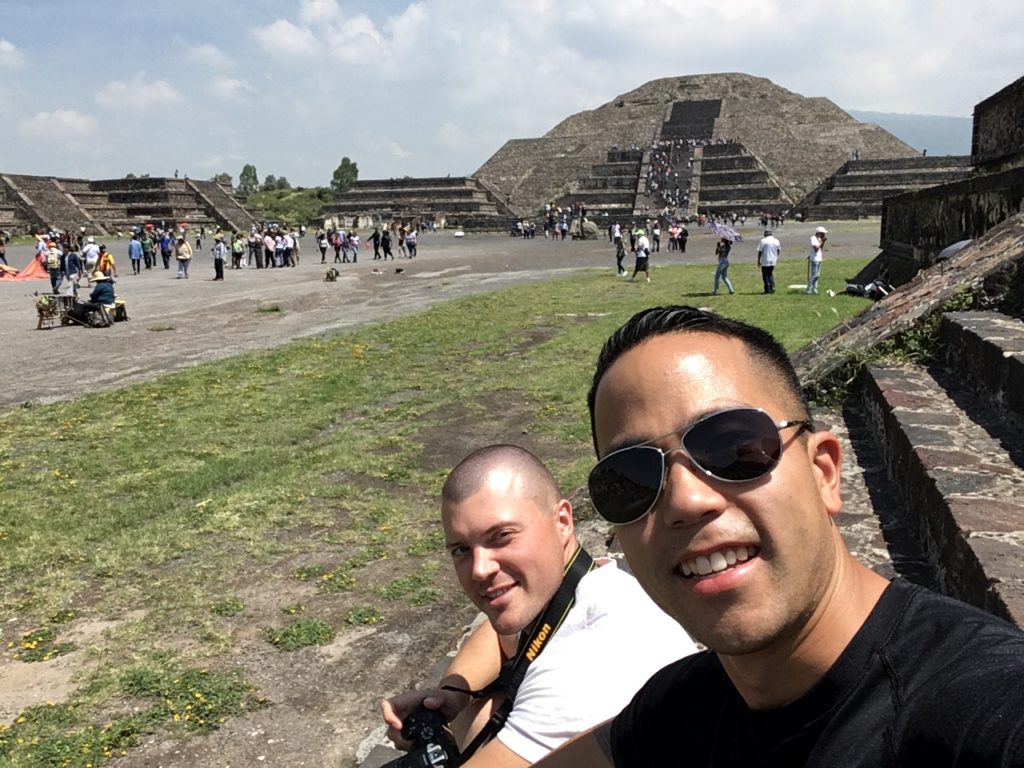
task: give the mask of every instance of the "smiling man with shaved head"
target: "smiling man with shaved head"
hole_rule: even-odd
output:
[[[402,749],[412,746],[400,735],[404,720],[420,706],[440,710],[464,752],[464,765],[479,768],[530,765],[562,742],[617,713],[653,672],[696,648],[684,631],[650,601],[633,577],[610,563],[593,563],[576,541],[572,505],[561,495],[547,467],[528,451],[513,445],[493,445],[470,454],[452,472],[443,487],[441,507],[446,543],[461,587],[487,619],[465,641],[438,687],[405,693],[386,700],[381,706],[391,739]],[[507,680],[517,677],[521,682],[510,687]]]
[[[614,525],[633,572],[651,597],[709,650],[677,661],[654,676],[619,715],[541,761],[544,768],[650,768],[686,766],[1024,766],[1024,632],[989,614],[898,579],[891,583],[852,558],[834,521],[840,510],[841,449],[836,436],[815,427],[785,350],[764,331],[693,307],[657,307],[637,314],[611,336],[600,354],[589,398],[594,443],[599,460],[588,481],[596,510]]]

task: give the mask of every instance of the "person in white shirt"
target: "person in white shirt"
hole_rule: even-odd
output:
[[[633,577],[610,562],[592,561],[576,540],[572,506],[560,493],[549,471],[532,453],[514,445],[492,445],[471,453],[449,474],[442,491],[442,520],[446,543],[461,587],[486,618],[463,643],[438,687],[403,693],[381,703],[391,739],[403,750],[413,746],[400,735],[405,719],[420,707],[439,710],[463,749],[463,768],[518,768],[532,764],[571,737],[615,715],[654,671],[697,650],[690,637],[649,599]],[[500,727],[485,725],[504,699],[503,690],[492,689],[505,660],[534,653],[506,711],[508,717]],[[483,729],[485,743],[467,756],[466,747]],[[548,618],[552,611],[563,616],[570,595],[573,600],[561,624]]]
[[[806,292],[808,294],[818,294],[819,290],[818,287],[823,256],[823,251],[828,232],[825,227],[818,227],[810,239],[810,248],[808,254],[808,261],[809,265]]]
[[[765,294],[775,293],[774,269],[776,265],[781,248],[780,241],[775,237],[770,229],[765,229],[763,238],[758,245],[757,254],[757,265],[761,270],[764,289]]]
[[[634,253],[635,255],[635,263],[634,272],[630,279],[635,282],[637,274],[642,271],[646,274],[646,282],[651,283],[649,267],[650,243],[646,235],[645,229],[640,229],[636,230],[636,237]]]

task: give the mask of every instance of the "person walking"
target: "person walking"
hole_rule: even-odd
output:
[[[178,269],[176,279],[188,279],[188,274],[190,262],[192,258],[193,252],[184,235],[178,237],[175,249],[175,254]]]
[[[141,275],[141,265],[144,252],[143,247],[138,234],[134,234],[129,243],[128,253],[134,275]]]
[[[631,282],[635,282],[637,274],[641,271],[645,273],[646,282],[651,283],[649,266],[650,244],[644,229],[639,229],[635,231],[635,240],[634,251],[635,259],[634,272],[630,279]]]
[[[617,221],[611,225],[611,231],[612,241],[616,249],[615,255],[617,272],[618,276],[623,277],[628,273],[622,264],[626,254],[623,239],[621,227]]]
[[[373,232],[370,236],[369,241],[372,242],[374,255],[373,256],[373,260],[382,260],[381,247],[381,235],[379,227],[374,226]]]
[[[729,258],[732,242],[726,237],[721,237],[716,247],[715,253],[718,259],[718,262],[714,277],[713,295],[718,295],[720,280],[724,283],[730,295],[735,293],[734,287],[728,277]]]
[[[764,294],[770,294],[775,292],[774,270],[781,248],[779,240],[773,236],[772,230],[765,229],[763,238],[758,245],[757,256],[757,265],[761,270],[764,289]]]

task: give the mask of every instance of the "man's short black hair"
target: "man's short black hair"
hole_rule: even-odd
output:
[[[796,373],[785,349],[772,335],[760,328],[704,310],[684,305],[673,305],[646,309],[634,315],[608,338],[601,350],[587,400],[595,452],[599,455],[596,438],[595,405],[597,389],[601,380],[610,367],[626,352],[653,337],[670,333],[703,332],[737,339],[743,343],[751,356],[774,371],[777,378],[799,409],[801,413],[788,417],[811,420],[810,412]]]

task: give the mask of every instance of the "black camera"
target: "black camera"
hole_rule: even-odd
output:
[[[425,708],[422,705],[405,719],[402,730],[402,736],[416,745],[405,755],[386,764],[383,768],[431,768],[435,766],[443,766],[447,768],[453,768],[462,764],[457,747],[445,728],[445,721],[439,711]]]

